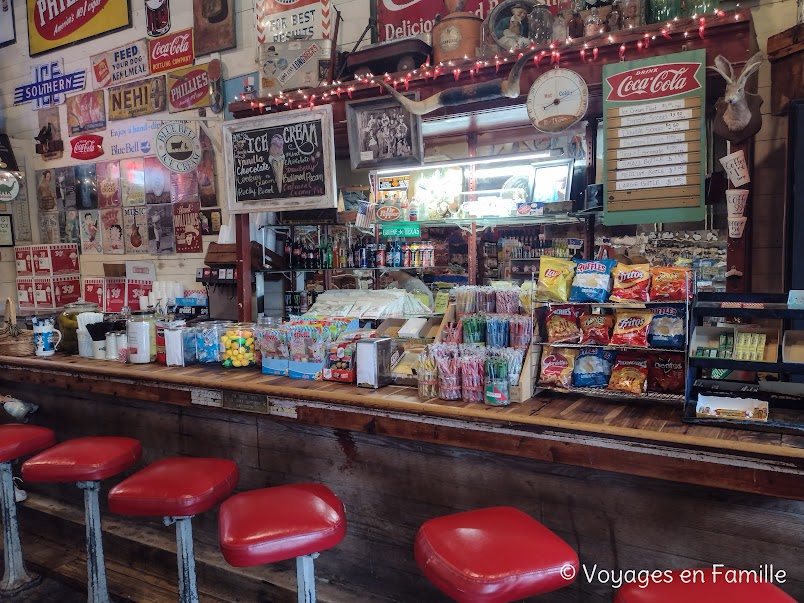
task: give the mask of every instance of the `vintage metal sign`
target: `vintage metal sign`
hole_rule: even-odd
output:
[[[85,69],[66,74],[63,70],[63,60],[60,59],[32,66],[32,84],[16,87],[14,93],[14,105],[33,102],[36,110],[42,109],[64,103],[66,93],[84,90],[86,75]]]
[[[140,81],[109,88],[109,121],[126,119],[164,111],[166,107],[165,84],[165,75],[155,77]]]
[[[0,171],[0,202],[9,202],[15,200],[19,194],[20,190],[19,182],[13,173],[6,171]]]
[[[194,171],[200,163],[202,155],[202,151],[199,139],[196,133],[185,124],[177,122],[171,122],[162,126],[158,131],[155,138],[155,144],[156,156],[163,165],[173,172],[187,172]]]
[[[183,30],[157,38],[148,40],[150,70],[152,74],[160,73],[192,65],[194,60],[193,28]]]
[[[104,92],[100,90],[78,94],[67,98],[66,104],[69,135],[76,135],[106,130],[106,118]]]
[[[129,44],[91,57],[91,67],[94,89],[104,88],[113,85],[118,85],[131,80],[140,79],[149,74],[148,48],[145,40],[138,40]]]
[[[104,151],[102,147],[103,137],[99,135],[91,134],[87,134],[71,139],[71,157],[80,160],[90,160],[95,159],[103,155]]]
[[[258,43],[265,43],[283,42],[298,36],[304,39],[327,39],[330,35],[330,26],[332,22],[331,5],[330,0],[256,0],[255,7],[255,19]]]
[[[210,63],[172,71],[168,76],[168,108],[171,113],[196,108],[209,107],[210,102],[209,89],[210,80],[208,70]]]
[[[699,63],[666,63],[653,66],[636,68],[612,75],[606,78],[609,90],[606,100],[618,102],[643,102],[678,96],[700,89],[701,85],[697,78],[698,71],[703,70],[703,65]]]
[[[53,0],[27,0],[27,19],[30,56],[36,55],[131,26],[129,0],[88,0],[81,2],[74,0],[59,1]]]

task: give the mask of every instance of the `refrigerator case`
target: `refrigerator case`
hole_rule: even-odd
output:
[[[259,96],[265,96],[285,91],[317,86],[326,81],[331,57],[331,40],[315,39],[260,44],[258,50],[259,76]]]

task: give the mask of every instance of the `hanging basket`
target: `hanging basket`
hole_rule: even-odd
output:
[[[4,320],[0,333],[0,355],[17,356],[31,356],[35,354],[34,335],[32,330],[17,328],[17,322],[16,309],[10,298],[6,298]]]

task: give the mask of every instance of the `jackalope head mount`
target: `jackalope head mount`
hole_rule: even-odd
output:
[[[735,77],[732,63],[719,54],[714,60],[716,67],[708,67],[720,74],[726,82],[725,94],[716,102],[716,115],[713,125],[714,132],[732,143],[738,143],[754,135],[760,130],[762,123],[760,108],[763,101],[759,95],[746,92],[745,88],[748,78],[758,70],[764,60],[762,52],[758,52],[746,62],[740,75]]]

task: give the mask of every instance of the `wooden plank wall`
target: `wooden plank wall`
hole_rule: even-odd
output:
[[[429,518],[460,510],[504,504],[516,506],[542,521],[572,545],[588,567],[633,569],[705,566],[711,562],[752,569],[766,562],[787,571],[790,578],[783,588],[796,599],[804,600],[804,571],[800,563],[804,517],[804,503],[672,483],[346,431],[283,422],[267,417],[137,401],[125,398],[16,386],[13,394],[42,405],[33,422],[54,427],[60,440],[83,435],[128,435],[143,441],[145,463],[168,455],[221,456],[237,461],[241,471],[240,490],[305,481],[319,481],[331,487],[345,502],[349,525],[345,542],[316,561],[317,575],[335,583],[346,583],[400,601],[445,601],[420,574],[412,557],[412,542],[419,525]],[[581,576],[572,588],[537,599],[541,601],[599,603],[611,601],[613,592],[609,585],[590,584]],[[81,506],[81,492],[72,485],[25,484],[27,488]],[[194,520],[196,539],[217,544],[216,513],[208,513]],[[131,519],[158,526],[158,519]],[[104,482],[103,494],[118,480]]]

